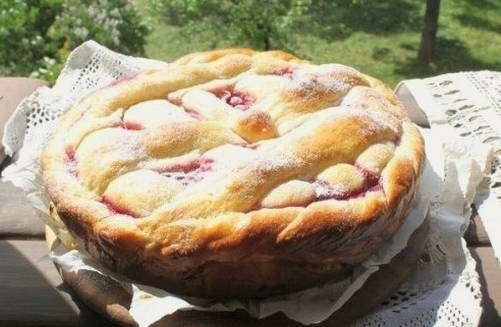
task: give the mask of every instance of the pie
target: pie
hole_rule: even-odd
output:
[[[160,70],[150,70],[117,81],[88,95],[63,116],[43,152],[41,160],[43,180],[57,215],[80,244],[97,260],[112,270],[142,283],[185,295],[214,298],[258,298],[295,291],[321,284],[345,274],[367,258],[398,230],[409,210],[424,162],[423,140],[416,126],[410,122],[402,105],[384,84],[349,67],[337,64],[316,65],[280,51],[258,52],[246,49],[230,49],[189,54]]]

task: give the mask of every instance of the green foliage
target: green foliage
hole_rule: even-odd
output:
[[[1,0],[0,5],[0,75],[30,75],[43,78],[53,82],[59,73],[65,60],[71,50],[86,40],[92,39],[114,50],[128,54],[144,54],[145,38],[149,31],[148,23],[138,13],[128,0]]]
[[[57,51],[58,46],[44,40],[48,30],[54,20],[61,9],[61,1],[55,0],[4,0],[0,2],[0,75],[10,75],[15,74],[26,75],[33,71],[37,66],[37,62],[46,56]]]
[[[425,3],[419,0],[387,0],[383,1],[363,0],[312,0],[303,2],[303,6],[288,7],[286,15],[275,15],[277,19],[271,22],[280,29],[280,35],[274,34],[271,39],[271,48],[289,51],[300,57],[319,63],[335,62],[349,65],[378,78],[392,86],[403,79],[431,76],[448,72],[488,69],[501,71],[501,0],[468,0],[442,1],[440,14],[435,57],[430,64],[417,61]],[[146,53],[149,57],[171,61],[186,53],[224,47],[247,46],[262,49],[264,42],[257,40],[258,46],[254,46],[248,39],[238,40],[230,29],[215,17],[208,17],[212,24],[205,24],[203,28],[196,28],[197,24],[205,18],[199,15],[194,19],[192,14],[179,17],[174,10],[157,10],[160,19],[155,23],[155,28],[147,38]],[[169,0],[134,0],[144,7],[146,2],[159,2],[164,5]],[[269,1],[254,1],[256,5],[253,10],[259,12]],[[206,1],[192,0],[194,4],[190,7],[196,13],[200,11],[196,5]],[[285,0],[280,2],[287,6],[294,2]],[[211,1],[216,4],[224,3],[229,0]],[[188,4],[188,0],[171,0]],[[293,12],[299,7],[299,15]]]
[[[148,33],[148,29],[147,25],[143,23],[135,8],[128,4],[127,0],[72,0],[63,2],[61,13],[57,16],[49,30],[48,39],[60,42],[67,42],[69,47],[73,48],[85,41],[91,38],[105,46],[126,54],[139,54],[143,53],[145,43],[144,36]]]
[[[267,1],[257,0],[149,0],[150,5],[156,15],[163,15],[167,23],[179,27],[184,27],[183,31],[189,34],[197,33],[216,28],[221,36],[219,40],[247,46],[259,49],[283,48],[290,35],[287,30],[300,23],[304,15],[312,5],[313,0],[271,0]]]
[[[419,29],[422,18],[419,12],[420,7],[416,5],[414,0],[372,1],[366,0],[256,0],[148,0],[153,15],[160,16],[164,23],[170,26],[181,27],[180,32],[184,32],[186,37],[198,33],[203,33],[216,28],[220,37],[216,46],[228,43],[248,46],[259,49],[266,49],[275,48],[293,51],[293,40],[296,35],[313,34],[332,40],[338,40],[348,37],[353,33],[361,30],[375,34],[385,34],[403,29]]]

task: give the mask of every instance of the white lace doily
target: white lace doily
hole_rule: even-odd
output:
[[[480,145],[458,141],[440,143],[444,138],[434,134],[434,130],[425,130],[426,138],[437,140],[427,143],[427,153],[436,175],[434,189],[436,195],[433,199],[429,215],[431,220],[431,233],[424,253],[414,273],[404,285],[373,313],[354,322],[355,326],[477,326],[481,313],[480,301],[481,297],[478,275],[475,270],[475,262],[471,257],[461,236],[466,228],[470,214],[469,209],[478,184],[483,180],[488,166],[488,149]],[[38,178],[38,160],[41,150],[60,115],[91,90],[105,86],[115,79],[135,73],[147,67],[167,65],[159,62],[116,54],[92,41],[84,44],[74,51],[53,89],[43,87],[21,103],[5,127],[3,141],[6,153],[14,158],[13,164],[4,170],[4,179],[9,180],[26,192],[31,203],[43,217],[47,211],[45,196]]]
[[[470,72],[446,74],[431,78],[410,80],[402,82],[397,88],[397,92],[401,92],[408,100],[410,108],[422,110],[420,114],[418,110],[413,110],[417,119],[424,123],[425,116],[432,129],[438,133],[457,136],[463,138],[477,141],[492,147],[493,156],[490,179],[484,181],[474,201],[483,224],[490,239],[496,257],[501,261],[501,238],[495,235],[501,228],[501,221],[498,213],[501,206],[501,72],[487,71]]]

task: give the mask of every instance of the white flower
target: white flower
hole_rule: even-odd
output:
[[[113,30],[112,31],[111,36],[113,44],[115,44],[117,47],[120,43],[120,31],[116,29],[115,29]]]
[[[120,17],[120,12],[118,8],[114,8],[110,13],[110,16]]]
[[[95,17],[96,13],[96,8],[92,5],[88,7],[88,13],[91,18]]]
[[[88,29],[84,27],[78,27],[74,29],[74,34],[78,37],[85,40],[89,33]]]
[[[107,15],[106,11],[103,9],[102,11],[97,14],[95,18],[96,18],[97,21],[101,23],[102,22],[106,19]]]

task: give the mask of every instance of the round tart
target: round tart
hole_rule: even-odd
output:
[[[139,282],[186,295],[220,298],[239,297],[261,297],[295,291],[323,283],[345,273],[368,257],[398,230],[409,209],[423,164],[424,154],[422,138],[391,91],[380,82],[351,68],[336,64],[315,65],[280,51],[258,52],[243,48],[189,54],[161,70],[146,71],[93,92],[63,116],[42,155],[43,179],[57,214],[74,237],[102,264]]]

